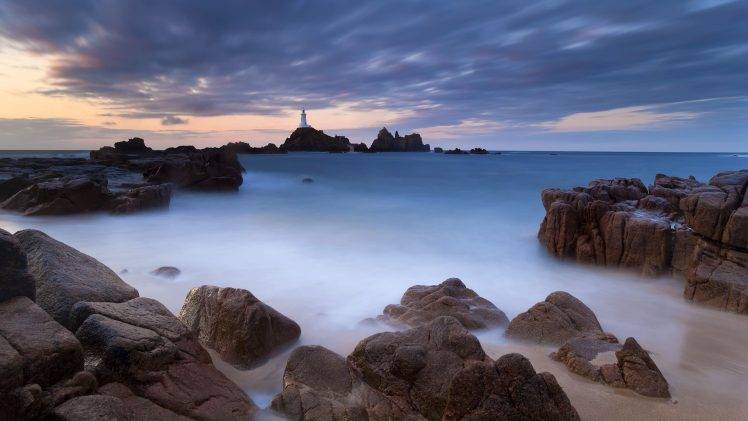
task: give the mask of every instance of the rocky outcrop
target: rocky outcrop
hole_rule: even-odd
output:
[[[309,127],[300,127],[295,129],[280,147],[281,150],[291,152],[301,151],[322,152],[349,152],[352,147],[349,140],[343,136],[329,136],[322,131]]]
[[[748,197],[745,193],[748,186],[748,170],[718,173],[705,185],[692,177],[687,179],[657,174],[653,185],[648,188],[638,179],[593,180],[587,187],[580,187],[570,190],[548,189],[543,191],[542,198],[546,213],[539,232],[539,239],[549,252],[559,257],[574,259],[580,262],[616,267],[630,268],[649,276],[671,273],[684,274],[687,282],[684,294],[687,299],[742,314],[748,314],[748,234]]]
[[[176,421],[188,421],[191,419],[157,405],[150,400],[137,396],[126,386],[120,383],[112,382],[98,388],[99,394],[113,397],[119,399],[130,413],[134,421],[141,420]]]
[[[506,331],[507,336],[517,339],[545,344],[560,344],[569,339],[589,333],[602,333],[602,329],[594,313],[582,302],[570,294],[562,291],[552,292],[544,301],[536,304],[527,311],[516,316],[509,324]]]
[[[470,150],[470,154],[479,154],[483,155],[488,154],[488,151],[485,149],[475,147],[477,148],[473,148]]]
[[[117,274],[95,259],[69,246],[50,237],[45,233],[34,230],[22,230],[14,235],[27,256],[29,271],[36,280],[36,303],[54,318],[58,322],[67,328],[71,328],[70,311],[78,301],[92,301],[123,302],[138,296],[138,291],[125,283]]]
[[[438,285],[425,286],[417,285],[409,288],[402,297],[399,305],[393,304],[386,306],[383,314],[378,319],[391,324],[414,327],[426,324],[440,316],[451,316],[455,318],[467,329],[484,329],[505,326],[509,322],[505,314],[492,303],[465,286],[463,282],[456,278],[450,278]]]
[[[0,302],[18,296],[24,296],[34,300],[36,295],[36,282],[33,276],[29,273],[28,268],[27,257],[25,252],[15,237],[7,231],[0,229]]]
[[[477,339],[453,317],[440,317],[427,324],[406,331],[378,333],[361,341],[346,360],[322,347],[301,347],[292,354],[284,374],[284,391],[273,399],[272,407],[290,419],[410,419],[414,420],[469,419],[541,419],[578,420],[579,416],[560,387],[549,373],[536,373],[527,359],[517,354],[506,355],[494,362],[486,355]]]
[[[301,329],[295,322],[259,300],[248,291],[242,289],[203,286],[191,289],[179,314],[180,320],[197,334],[202,344],[217,351],[224,360],[237,367],[245,369],[254,367],[299,338]]]
[[[95,421],[99,420],[116,421],[134,421],[133,415],[121,400],[115,397],[102,395],[88,395],[79,397],[69,400],[54,409],[54,419],[60,421]]]
[[[443,152],[444,154],[451,155],[458,155],[469,154],[469,152],[461,149],[459,148],[454,148],[456,149],[447,150]]]
[[[565,364],[574,373],[616,388],[627,388],[644,396],[662,398],[670,398],[668,383],[650,356],[638,343],[634,338],[628,338],[622,346],[616,337],[610,334],[601,334],[589,334],[570,339],[556,352],[551,354],[551,358]]]
[[[235,153],[227,149],[211,148],[206,148],[193,153],[180,153],[166,154],[156,160],[137,164],[143,166],[143,176],[150,183],[172,183],[178,187],[201,190],[236,190],[243,182],[242,172],[243,168],[238,161]]]
[[[171,266],[164,266],[157,268],[151,272],[151,274],[162,277],[170,279],[174,279],[181,274],[181,270],[175,267]]]
[[[368,147],[365,143],[358,143],[353,146],[353,151],[356,152],[365,153],[372,152],[374,151],[370,151]]]
[[[435,153],[444,153],[444,149],[440,147],[435,147],[433,151]]]
[[[268,143],[267,145],[260,147],[254,147],[245,142],[231,142],[221,147],[224,149],[227,149],[237,154],[284,154],[288,152],[280,148],[273,143]]]
[[[43,181],[33,184],[14,194],[0,205],[4,209],[20,212],[26,215],[60,215],[95,211],[104,209],[109,200],[110,196],[106,178],[82,176],[69,176]]]
[[[397,131],[394,136],[385,128],[382,128],[378,133],[377,138],[373,140],[370,148],[368,149],[372,152],[426,152],[430,151],[430,145],[424,144],[419,133],[408,134],[402,137],[401,137]]]

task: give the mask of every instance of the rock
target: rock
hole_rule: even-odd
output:
[[[426,152],[430,151],[430,147],[428,144],[424,145],[421,138],[420,134],[416,133],[406,135],[402,138],[397,131],[394,137],[386,128],[382,128],[379,132],[376,139],[371,143],[370,151],[375,152]]]
[[[110,196],[106,178],[86,176],[69,176],[36,183],[18,192],[3,202],[0,206],[4,209],[21,212],[25,215],[60,215],[95,211],[103,209],[108,203]]]
[[[303,179],[302,178],[302,182],[306,184],[310,184],[314,182],[315,181],[311,178],[307,177]]]
[[[96,374],[98,380],[103,384],[115,382],[124,384],[137,396],[148,400],[157,406],[185,417],[204,420],[211,419],[235,419],[250,418],[257,408],[244,393],[213,366],[207,353],[199,344],[191,331],[170,313],[163,305],[152,299],[137,298],[124,303],[79,303],[74,307],[72,318],[78,326],[76,333],[86,352],[87,368]]]
[[[380,319],[387,322],[414,327],[425,324],[441,316],[452,316],[468,329],[484,329],[505,326],[509,322],[505,314],[489,301],[481,297],[472,290],[467,288],[462,281],[456,278],[450,278],[438,285],[427,286],[419,285],[410,287],[402,297],[399,305],[388,305]]]
[[[580,420],[579,415],[553,375],[549,373],[536,373],[530,362],[521,354],[508,354],[499,358],[495,363],[481,362],[469,364],[455,376],[449,387],[447,404],[442,419],[447,420],[476,419],[527,420]]]
[[[172,266],[163,266],[151,271],[151,274],[171,279],[173,279],[180,275],[181,271],[177,268]]]
[[[506,335],[513,338],[547,344],[559,344],[571,338],[587,333],[602,333],[602,329],[594,313],[582,302],[566,292],[558,291],[551,294],[543,301],[536,304],[527,311],[516,316],[508,325]]]
[[[668,388],[668,384],[664,377],[654,362],[650,357],[647,352],[643,350],[634,338],[627,338],[622,349],[616,352],[616,356],[625,382],[627,387],[644,396],[664,398],[669,398],[670,394]]]
[[[97,395],[88,395],[74,398],[55,408],[54,413],[55,419],[61,421],[97,421],[101,420],[114,421],[126,421],[135,420],[131,413],[120,399],[111,396]]]
[[[300,328],[295,322],[259,300],[248,291],[240,289],[208,286],[191,289],[179,314],[179,319],[192,330],[197,333],[201,343],[217,351],[224,360],[237,367],[246,369],[257,365],[298,339],[300,335]]]
[[[361,341],[348,358],[348,363],[361,373],[363,380],[373,388],[384,394],[400,407],[411,407],[428,419],[441,419],[447,403],[449,386],[452,378],[469,363],[489,361],[476,337],[472,335],[453,317],[439,317],[430,323],[404,332],[386,332],[373,335]]]
[[[115,196],[110,202],[109,206],[112,213],[118,214],[131,213],[143,210],[168,207],[170,203],[171,193],[171,186],[168,184],[159,184],[157,185],[140,187],[131,189],[126,192]]]
[[[486,149],[480,148],[473,148],[470,150],[470,154],[488,154],[488,152]]]
[[[16,238],[8,232],[0,229],[0,302],[4,301],[17,296],[25,296],[35,301],[36,282],[34,278],[28,271],[28,266],[26,254]]]
[[[243,180],[241,173],[243,169],[237,158],[235,153],[227,149],[211,148],[206,148],[195,153],[181,154],[167,154],[161,159],[146,165],[142,175],[151,183],[172,183],[179,187],[202,190],[236,190],[242,184]]]
[[[469,154],[469,152],[467,151],[462,150],[459,148],[454,148],[456,149],[448,150],[444,151],[444,154],[459,155],[465,154]]]
[[[434,149],[434,153],[444,153],[444,149],[440,147],[435,147]]]
[[[355,372],[351,371],[343,357],[325,348],[318,346],[302,346],[295,349],[290,356],[283,375],[283,391],[272,399],[271,408],[288,420],[379,419],[422,419],[409,408],[399,408],[382,394],[361,381]]]
[[[538,234],[539,239],[549,252],[558,257],[575,259],[579,262],[634,269],[647,276],[654,276],[669,273],[685,275],[687,282],[684,295],[687,299],[734,312],[748,314],[748,233],[748,170],[718,173],[706,185],[693,178],[681,178],[658,174],[649,190],[637,179],[594,180],[586,187],[580,187],[570,190],[548,189],[543,191],[542,198],[546,213]]]
[[[356,152],[366,153],[370,152],[368,146],[364,143],[360,143],[353,145],[353,151]]]
[[[152,152],[152,149],[146,146],[144,140],[138,137],[129,139],[126,141],[115,142],[114,148],[118,153],[133,154],[141,154],[145,153]]]
[[[99,388],[98,394],[114,397],[120,399],[124,405],[132,414],[133,420],[148,420],[171,421],[189,421],[190,419],[157,405],[149,400],[136,395],[126,386],[120,383],[109,383]]]
[[[28,298],[21,296],[0,302],[0,335],[5,340],[0,342],[0,353],[8,356],[9,360],[3,363],[3,371],[10,376],[2,380],[7,386],[21,386],[18,382],[18,362],[22,362],[23,380],[21,384],[30,384],[35,383],[45,387],[72,376],[83,368],[83,354],[80,343],[71,333],[55,321],[43,310]]]
[[[15,176],[5,180],[0,181],[0,201],[4,201],[14,195],[18,192],[28,187],[35,183],[31,179],[27,174],[20,174],[22,175]]]
[[[613,372],[607,371],[604,376],[602,366],[616,363],[615,352],[620,350],[621,346],[617,338],[613,335],[605,333],[597,333],[593,334],[586,334],[568,339],[557,351],[551,354],[551,358],[565,364],[570,371],[594,381],[598,381],[609,384],[615,387],[626,387],[617,367]],[[605,360],[607,356],[607,360],[602,363],[592,361]]]
[[[332,137],[319,130],[309,127],[300,127],[295,129],[280,147],[281,150],[290,152],[299,151],[332,152],[346,152],[350,151],[351,147],[350,141],[344,136],[338,136]]]
[[[7,396],[14,389],[24,384],[24,359],[8,341],[2,336],[0,336],[0,396]],[[3,399],[0,399],[0,407],[3,403]],[[0,409],[0,414],[4,413],[1,407]]]
[[[245,142],[231,142],[221,147],[232,151],[238,154],[284,154],[288,152],[281,149],[273,143],[269,143],[265,146],[259,147],[254,147]]]
[[[55,320],[64,326],[70,328],[71,324],[69,319],[70,311],[74,304],[80,301],[93,301],[122,302],[139,296],[137,290],[128,285],[115,273],[97,260],[70,247],[37,230],[24,230],[16,233],[15,237],[27,255],[29,270],[36,280],[36,303],[52,316]]]

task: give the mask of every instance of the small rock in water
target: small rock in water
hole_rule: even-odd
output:
[[[307,177],[302,180],[303,183],[308,184],[312,183],[315,181],[311,178]]]
[[[163,277],[172,279],[175,278],[182,273],[178,268],[171,266],[162,266],[152,271],[151,274]]]
[[[121,270],[120,273],[121,274],[125,274],[129,273],[129,270],[126,268],[125,268]]]

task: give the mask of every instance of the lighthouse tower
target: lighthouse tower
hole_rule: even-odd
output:
[[[299,128],[305,128],[310,127],[307,122],[306,116],[305,109],[302,109],[301,116],[300,114],[300,119]]]

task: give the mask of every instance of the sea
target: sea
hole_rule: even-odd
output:
[[[635,337],[650,353],[670,384],[672,400],[654,400],[592,382],[568,372],[564,366],[547,358],[553,348],[516,343],[497,330],[477,333],[484,347],[494,358],[511,351],[526,354],[538,370],[553,372],[584,419],[746,419],[748,408],[748,318],[689,303],[683,299],[684,280],[672,277],[642,278],[633,273],[563,262],[548,255],[536,238],[544,213],[540,197],[543,188],[583,186],[595,178],[638,177],[649,186],[657,173],[708,180],[716,172],[748,168],[747,154],[711,153],[502,152],[485,155],[449,155],[430,153],[328,154],[240,155],[246,174],[239,192],[221,193],[175,192],[169,209],[122,216],[98,214],[57,217],[28,217],[0,212],[0,227],[11,232],[27,228],[39,229],[105,263],[143,295],[158,299],[177,314],[189,289],[204,284],[245,288],[263,301],[298,322],[303,331],[299,344],[322,345],[346,356],[362,338],[387,328],[360,322],[379,315],[387,304],[397,303],[408,286],[434,284],[455,276],[504,311],[510,319],[557,290],[567,291],[585,302],[597,315],[604,329],[620,338]],[[262,407],[280,390],[287,351],[256,369],[241,372],[225,364],[214,354],[215,363]],[[0,157],[41,156],[87,156],[87,152],[12,152],[0,152]],[[151,270],[165,265],[178,267],[183,273],[171,281],[151,274]]]

